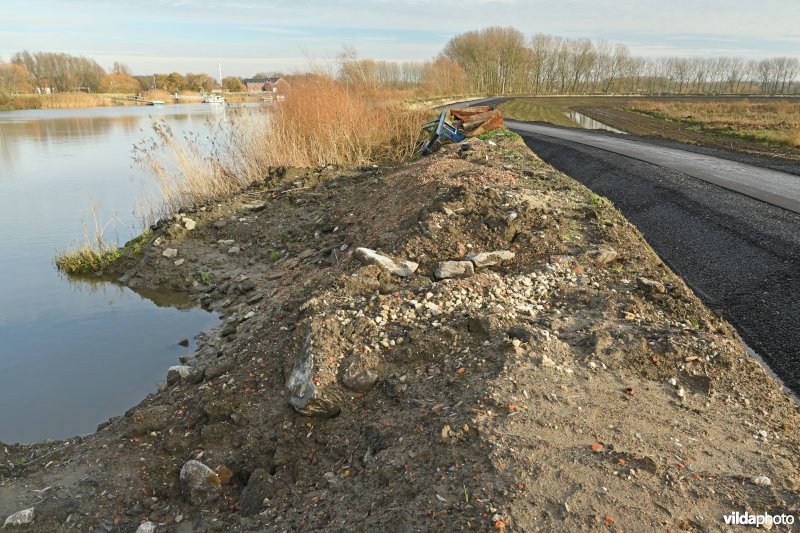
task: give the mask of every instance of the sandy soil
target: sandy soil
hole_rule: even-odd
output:
[[[33,523],[14,527],[27,531],[405,531],[506,529],[516,531],[725,531],[724,516],[732,512],[800,515],[800,409],[745,351],[729,325],[709,311],[649,248],[639,233],[606,201],[543,163],[518,140],[497,137],[492,143],[475,139],[404,167],[280,172],[235,198],[162,222],[141,254],[126,256],[115,273],[131,287],[184,289],[224,318],[219,328],[203,336],[197,354],[169,372],[162,390],[86,437],[32,446],[0,445],[0,519],[33,507]],[[359,258],[358,247],[372,249],[396,262],[413,261],[397,275]],[[458,261],[466,277],[437,279],[443,261]],[[480,257],[465,265],[469,253],[513,251],[483,268]]]

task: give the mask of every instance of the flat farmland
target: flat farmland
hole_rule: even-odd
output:
[[[565,115],[571,112],[577,112],[612,127],[635,135],[681,142],[701,146],[726,149],[753,155],[800,161],[800,97],[624,97],[620,96],[560,97],[529,97],[508,99],[499,106],[507,118],[528,121],[542,121],[564,126],[578,126]]]

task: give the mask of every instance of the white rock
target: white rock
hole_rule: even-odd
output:
[[[673,377],[668,380],[668,384],[674,387],[678,386],[677,385],[677,379]]]
[[[191,371],[191,367],[186,365],[176,365],[168,367],[168,372],[175,371],[179,374],[182,379],[186,379]]]
[[[235,240],[231,239],[225,239],[221,240],[218,240],[218,243],[222,245],[231,245],[235,243]]]
[[[228,249],[228,254],[234,255],[240,253],[241,250],[240,249],[238,246],[234,246]]]
[[[686,394],[685,391],[685,389],[681,387],[682,388],[679,388],[677,392],[677,396],[680,398],[684,398]]]
[[[155,523],[148,521],[141,523],[137,529],[135,533],[154,533],[157,527]]]
[[[476,268],[483,268],[498,265],[515,257],[515,253],[507,250],[501,250],[497,251],[485,252],[469,254],[464,258],[474,263]]]
[[[752,478],[751,480],[753,484],[760,486],[770,486],[772,483],[770,478],[762,475],[763,476],[757,476]]]
[[[3,527],[4,528],[8,526],[18,526],[25,525],[33,523],[34,519],[34,508],[32,507],[27,509],[16,512],[6,518]]]
[[[434,274],[437,279],[463,278],[471,276],[474,274],[474,264],[470,261],[444,261],[437,264],[434,270]]]
[[[395,275],[402,277],[410,277],[418,268],[418,264],[411,261],[403,261],[399,267],[390,257],[379,254],[375,251],[364,247],[359,247],[354,252],[356,257],[363,262],[367,264],[375,264]]]
[[[220,480],[218,475],[210,468],[204,464],[196,460],[189,460],[183,466],[180,472],[180,480],[189,496],[189,500],[193,503],[199,505],[218,499],[220,492]]]
[[[174,264],[177,268],[185,263],[185,259],[181,258],[174,261]]]
[[[173,258],[177,256],[178,254],[178,250],[174,248],[166,248],[162,253],[163,256],[167,258]]]
[[[190,231],[196,228],[197,222],[189,218],[184,218],[183,221],[184,228]]]

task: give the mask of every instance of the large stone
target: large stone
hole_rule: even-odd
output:
[[[474,264],[476,268],[483,268],[497,265],[515,258],[515,253],[507,250],[497,250],[499,251],[483,252],[466,255],[465,259],[470,261]]]
[[[616,250],[609,246],[602,245],[597,248],[588,252],[587,254],[597,265],[602,266],[612,263],[618,258],[618,254]]]
[[[190,231],[196,228],[197,222],[189,218],[183,218],[183,224],[186,229]]]
[[[196,460],[189,460],[183,466],[180,472],[180,479],[184,492],[192,504],[200,505],[217,500],[222,492],[221,487],[221,480],[218,474],[201,462]]]
[[[167,258],[173,258],[177,256],[178,254],[178,250],[174,248],[166,248],[162,253],[163,256]]]
[[[341,409],[337,398],[332,395],[325,395],[315,384],[312,377],[314,364],[312,331],[309,331],[302,346],[301,353],[286,383],[286,389],[288,393],[290,405],[298,412],[307,416],[320,416],[331,417],[339,413]]]
[[[7,517],[4,523],[3,528],[10,526],[14,527],[27,525],[33,523],[34,519],[34,513],[35,509],[32,507],[27,509],[16,512],[11,515]]]
[[[465,278],[474,275],[474,266],[472,261],[444,261],[437,264],[434,271],[434,275],[438,279]]]
[[[154,522],[147,521],[140,524],[135,533],[155,533],[157,526]]]
[[[666,290],[665,286],[661,282],[647,278],[643,277],[639,277],[637,280],[637,284],[640,290],[647,293],[656,294],[664,294]]]
[[[402,277],[411,277],[418,268],[418,264],[411,261],[403,261],[399,267],[391,258],[382,255],[370,249],[360,247],[355,250],[355,256],[363,262],[367,264],[375,264],[386,270],[392,274]]]
[[[349,365],[347,369],[342,372],[340,376],[340,380],[345,387],[356,392],[366,393],[374,387],[377,382],[379,376],[374,370],[358,362],[354,362]]]
[[[192,367],[185,365],[177,365],[169,367],[167,374],[167,383],[170,385],[174,385],[187,378],[192,371]]]

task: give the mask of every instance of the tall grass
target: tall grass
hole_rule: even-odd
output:
[[[91,207],[93,228],[91,234],[85,217],[82,221],[83,229],[83,240],[72,244],[57,254],[54,260],[55,265],[59,270],[68,274],[81,274],[103,270],[109,264],[118,258],[120,254],[117,244],[109,242],[106,237],[106,230],[116,222],[114,218],[105,223],[100,223],[98,216],[98,205],[92,200]]]
[[[769,101],[754,101],[743,99],[730,101],[676,101],[672,102],[652,101],[638,101],[632,109],[660,118],[682,122],[711,132],[758,141],[796,147],[800,147],[800,103],[791,103],[785,100]]]
[[[229,110],[223,121],[215,125],[213,139],[204,140],[192,135],[179,135],[164,121],[153,123],[153,137],[135,148],[135,161],[155,178],[161,196],[160,200],[139,209],[139,215],[147,224],[187,207],[202,205],[234,193],[267,176],[271,166],[314,167],[328,165],[351,167],[404,161],[413,155],[425,111],[412,109],[402,103],[402,95],[388,91],[377,91],[344,84],[322,75],[310,75],[293,79],[290,91],[273,107],[254,112],[249,109]]]
[[[403,104],[400,96],[390,91],[377,91],[338,82],[326,76],[310,75],[293,81],[285,100],[279,104],[271,120],[265,146],[267,157],[273,164],[304,167],[328,164],[350,167],[376,163],[402,161],[412,155],[425,111],[411,109]]]

